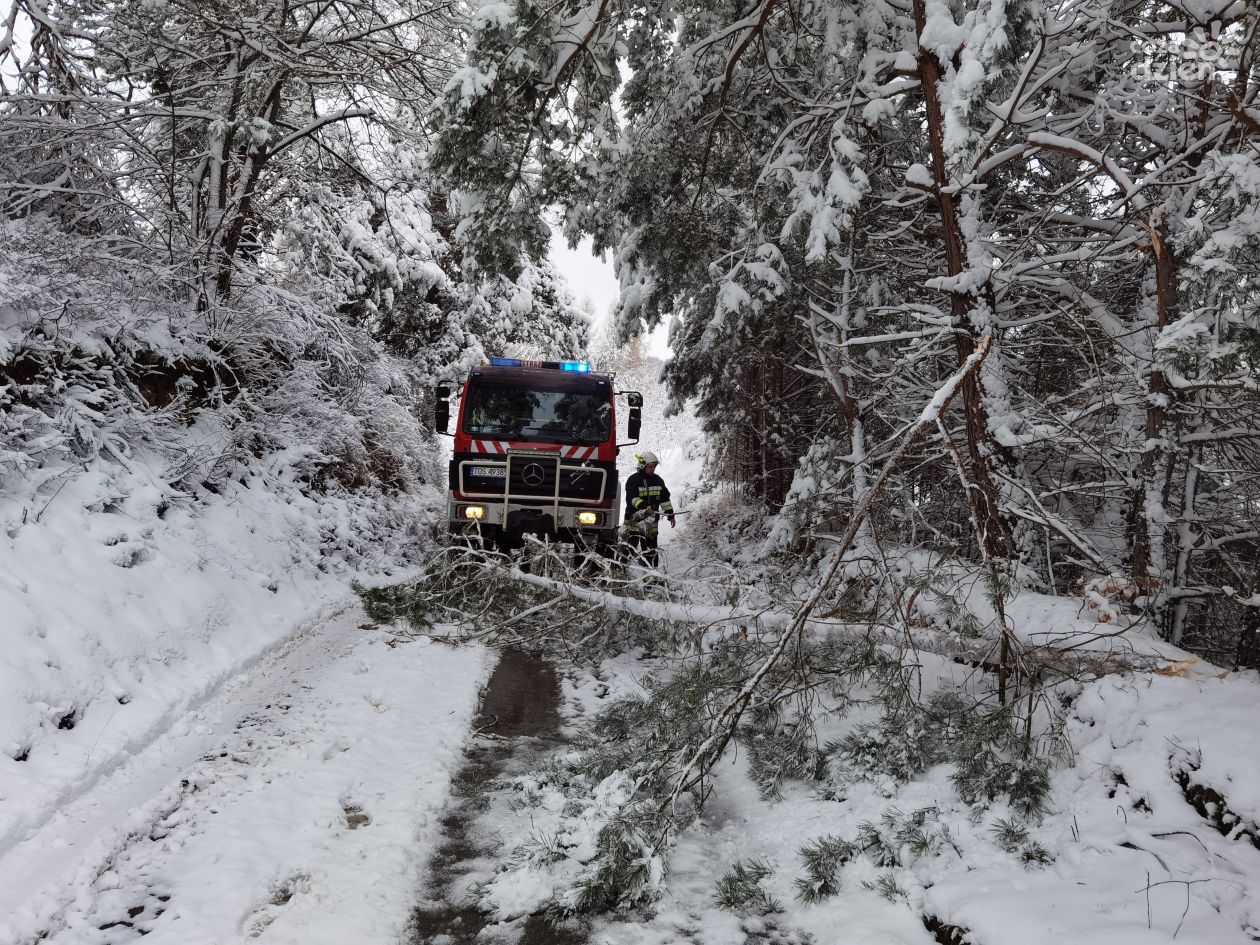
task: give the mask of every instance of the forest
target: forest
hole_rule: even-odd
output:
[[[1163,635],[1227,663],[1256,663],[1257,528],[1257,97],[1254,5],[1240,2],[1035,4],[629,3],[412,4],[11,4],[5,25],[0,173],[5,225],[4,469],[82,462],[144,440],[173,453],[166,481],[211,481],[233,462],[280,448],[279,428],[317,440],[323,412],[346,410],[354,421],[298,464],[309,480],[400,487],[422,458],[424,430],[406,415],[435,382],[509,346],[570,357],[586,345],[588,330],[547,260],[548,213],[560,213],[565,236],[613,253],[623,290],[615,319],[622,337],[672,324],[667,380],[677,402],[692,399],[713,438],[714,474],[775,516],[774,550],[785,553],[841,527],[934,391],[989,338],[990,349],[873,502],[869,534],[997,562],[1022,583],[1055,593],[1086,587],[1148,611]],[[220,427],[221,447],[192,450],[178,432],[196,417]]]
[[[435,162],[470,202],[461,225],[475,260],[494,269],[541,245],[540,210],[560,203],[568,235],[587,234],[615,254],[622,291],[618,317],[623,332],[669,320],[673,353],[665,372],[675,398],[693,398],[714,439],[718,472],[779,518],[773,540],[781,551],[841,528],[868,496],[875,474],[943,382],[990,339],[982,361],[904,457],[871,508],[868,538],[988,560],[1023,584],[1054,593],[1083,588],[1146,610],[1163,636],[1228,662],[1255,665],[1257,624],[1257,250],[1259,131],[1254,3],[825,3],[609,3],[499,4],[482,8],[466,65],[446,89]]]
[[[949,944],[1013,942],[1010,917],[984,912],[958,877],[978,868],[1103,889],[1112,872],[1073,859],[1092,836],[1144,883],[1145,913],[1126,898],[1136,942],[1260,936],[1253,855],[1260,822],[1252,752],[1255,672],[1260,666],[1260,4],[1244,0],[7,0],[0,35],[0,505],[13,573],[0,588],[17,654],[0,676],[12,723],[0,732],[0,775],[40,751],[115,682],[95,675],[98,647],[137,668],[151,646],[245,645],[244,618],[273,599],[290,608],[322,581],[354,582],[370,622],[410,642],[440,638],[541,652],[561,668],[567,740],[487,799],[504,856],[468,887],[481,912],[507,922],[542,915],[556,928],[631,913],[673,942],[710,907],[739,920],[730,942],[812,943],[846,887],[910,910],[915,933]],[[434,397],[491,357],[590,360],[648,392],[648,431],[685,521],[659,573],[603,563],[592,573],[543,542],[504,558],[451,542],[446,516],[448,444],[434,424]],[[184,577],[233,559],[197,590],[177,632],[157,616],[123,640],[92,628],[125,607],[97,568],[50,576],[81,529],[141,595],[156,563]],[[554,259],[555,244],[586,245],[613,265],[621,295],[610,313],[580,303]],[[706,818],[714,806],[773,827],[768,860]],[[47,658],[50,601],[75,592],[82,634]],[[1047,940],[1102,941],[1047,920]],[[665,331],[669,356],[656,362],[644,346]],[[505,826],[524,808],[546,827]],[[666,928],[665,897],[688,918]]]

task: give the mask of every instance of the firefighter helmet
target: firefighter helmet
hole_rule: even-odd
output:
[[[637,468],[642,469],[649,465],[654,465],[659,463],[659,459],[655,453],[651,451],[645,451],[635,456]]]

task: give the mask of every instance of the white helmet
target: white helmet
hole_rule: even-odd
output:
[[[637,468],[642,469],[648,465],[659,464],[659,459],[655,453],[651,451],[645,451],[635,456]]]

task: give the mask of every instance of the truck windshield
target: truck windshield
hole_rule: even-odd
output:
[[[471,435],[510,440],[591,445],[604,442],[609,438],[611,406],[609,394],[591,390],[550,390],[481,383],[471,383],[465,408],[464,430]]]

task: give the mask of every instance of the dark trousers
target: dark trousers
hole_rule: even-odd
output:
[[[649,566],[655,569],[658,565],[658,531],[654,529],[649,532],[632,532],[627,537],[627,542],[643,560]]]

